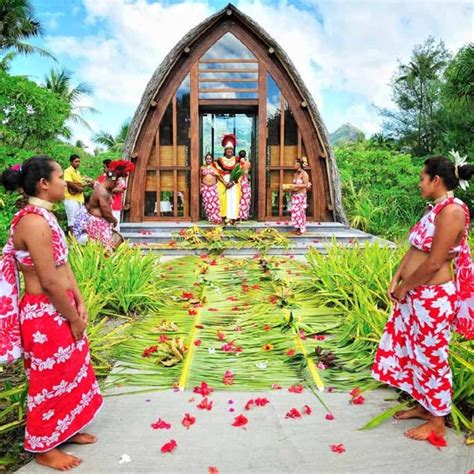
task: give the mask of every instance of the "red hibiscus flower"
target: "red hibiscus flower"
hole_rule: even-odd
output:
[[[171,453],[176,449],[177,445],[176,441],[172,439],[167,443],[164,444],[161,448],[161,452],[164,453]]]
[[[201,345],[202,343],[201,339],[197,339],[194,341],[194,345],[197,347]]]
[[[330,445],[330,447],[331,451],[337,453],[341,454],[345,452],[346,450],[343,444],[342,443],[340,444],[334,444]]]
[[[288,388],[288,391],[292,393],[302,393],[302,392],[304,389],[302,385],[298,384],[299,385],[293,385]]]
[[[364,404],[365,400],[365,398],[361,395],[352,399],[351,402],[352,404],[359,405]]]
[[[286,353],[287,356],[290,357],[294,355],[295,353],[295,349],[289,349]]]
[[[355,388],[350,391],[350,395],[353,397],[355,397],[361,394],[362,392],[360,388],[358,387]]]
[[[156,430],[157,429],[170,429],[172,425],[159,418],[156,422],[151,424],[151,427]]]
[[[290,411],[286,413],[285,418],[288,419],[294,419],[301,418],[301,413],[295,408],[291,408],[291,410]]]
[[[159,338],[159,342],[164,342],[168,341],[168,336],[164,335],[160,335]]]
[[[304,405],[303,409],[303,413],[307,415],[311,415],[312,411],[312,410],[308,405]]]
[[[251,399],[245,404],[245,409],[246,411],[250,410],[250,408],[254,405],[254,401],[255,400]]]
[[[197,315],[197,310],[193,309],[188,309],[188,313],[190,316],[194,316]]]
[[[222,346],[221,349],[222,351],[227,352],[233,352],[231,353],[241,352],[242,350],[242,348],[237,346],[235,346],[235,341],[230,341]]]
[[[183,418],[181,423],[185,428],[189,430],[190,426],[191,426],[196,422],[196,418],[192,416],[188,413],[186,413]]]
[[[182,298],[185,299],[193,299],[194,297],[193,293],[191,292],[183,292],[182,294]]]
[[[227,370],[224,375],[223,380],[223,381],[225,385],[232,385],[234,382],[235,376],[231,371]]]
[[[331,421],[335,419],[332,413],[328,413],[325,415],[325,419]]]
[[[223,340],[225,339],[225,335],[224,332],[218,330],[217,333],[218,340],[224,341]]]
[[[219,474],[219,472],[218,468],[214,466],[210,466],[209,468],[208,466],[208,474]]]
[[[5,315],[13,311],[12,299],[11,298],[6,296],[2,296],[0,299],[0,313],[1,315]]]
[[[155,346],[151,346],[145,349],[142,355],[144,357],[148,357],[152,354],[156,352],[157,352],[158,348],[156,345]]]
[[[428,442],[433,445],[440,451],[442,447],[446,447],[447,446],[447,442],[445,438],[441,435],[438,435],[433,431],[432,430],[427,439]]]
[[[271,385],[271,389],[274,390],[281,390],[282,388],[283,387],[278,384],[274,383]]]
[[[263,330],[268,331],[272,329],[272,326],[270,325],[264,325],[263,328]]]
[[[256,398],[254,401],[256,405],[257,406],[261,407],[262,406],[266,406],[270,401],[266,398]]]
[[[194,387],[193,392],[196,393],[200,394],[201,396],[206,397],[212,393],[213,391],[213,389],[205,382],[201,382],[200,386],[198,386]]]
[[[243,415],[241,414],[236,417],[235,418],[233,424],[232,422],[232,426],[237,427],[241,427],[245,426],[248,422],[248,419]]]
[[[212,401],[209,401],[207,397],[203,399],[196,407],[200,409],[209,411],[212,409],[213,403]]]

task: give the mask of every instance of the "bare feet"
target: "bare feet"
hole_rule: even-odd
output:
[[[431,419],[425,423],[413,429],[411,429],[405,432],[405,436],[415,440],[427,440],[431,433],[434,432],[436,435],[440,436],[444,435],[445,431],[444,417],[436,417],[431,415]]]
[[[67,440],[68,443],[81,444],[92,444],[96,442],[97,438],[94,436],[90,434],[86,433],[77,433],[77,434],[73,436]]]
[[[402,410],[395,413],[394,418],[398,420],[404,420],[408,419],[417,418],[427,420],[431,420],[431,415],[426,409],[419,405],[414,407],[406,410]]]
[[[67,471],[74,468],[78,466],[82,461],[81,459],[73,455],[67,454],[56,448],[51,450],[44,453],[38,453],[34,456],[37,463],[51,468],[62,471]]]

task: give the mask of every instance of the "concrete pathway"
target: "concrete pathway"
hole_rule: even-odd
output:
[[[267,392],[215,392],[211,395],[214,405],[210,412],[195,408],[201,397],[188,391],[184,392],[166,391],[107,397],[104,408],[88,430],[100,438],[94,446],[65,445],[64,450],[83,457],[83,464],[73,472],[80,473],[159,473],[207,474],[213,465],[222,474],[245,473],[319,473],[335,473],[396,474],[413,473],[468,474],[474,467],[473,450],[463,444],[464,439],[450,430],[447,435],[448,446],[440,451],[426,442],[415,442],[403,436],[404,430],[417,424],[419,420],[400,422],[388,421],[373,430],[363,432],[357,430],[373,417],[395,403],[393,399],[395,392],[383,389],[364,394],[366,401],[364,405],[349,405],[349,394],[333,393],[322,395],[334,414],[335,421],[326,421],[324,409],[308,390],[298,395],[282,390]],[[300,410],[306,403],[313,409],[312,414],[298,419],[285,419],[285,414],[294,407]],[[271,401],[268,405],[245,411],[244,406],[248,399],[265,396]],[[32,463],[17,471],[21,473],[52,473],[47,469]],[[173,438],[179,444],[173,454],[160,453],[161,446]],[[150,425],[160,417],[172,425],[170,430],[153,430]],[[196,423],[187,431],[180,423],[185,412],[196,417]],[[242,413],[249,419],[245,429],[231,426],[235,416]],[[329,445],[343,443],[346,450],[342,455],[332,452]],[[125,454],[131,458],[131,462],[119,464],[119,459]]]

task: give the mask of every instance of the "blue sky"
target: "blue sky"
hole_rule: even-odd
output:
[[[314,97],[329,131],[333,131],[345,122],[350,122],[370,134],[380,129],[380,119],[373,106],[391,106],[389,82],[399,60],[407,61],[414,45],[421,43],[430,35],[443,40],[453,53],[463,45],[474,40],[474,10],[472,1],[384,0],[343,0],[253,1],[245,0],[233,2],[237,7],[253,18],[276,39],[292,59]],[[132,116],[147,82],[166,54],[192,27],[227,4],[227,1],[215,1],[89,0],[33,0],[36,14],[44,26],[45,35],[34,42],[50,51],[58,58],[58,64],[38,56],[20,57],[13,62],[12,73],[26,75],[40,83],[51,67],[63,66],[74,73],[74,81],[90,83],[94,94],[84,102],[99,110],[100,114],[84,116],[94,129],[116,133],[123,122]],[[75,125],[73,134],[91,146],[90,131]]]

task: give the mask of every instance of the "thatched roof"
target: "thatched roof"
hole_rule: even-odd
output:
[[[274,54],[285,68],[302,96],[306,102],[314,125],[317,131],[328,160],[328,166],[331,183],[332,202],[334,203],[334,217],[336,221],[346,223],[346,217],[343,209],[339,175],[335,158],[329,143],[329,135],[316,105],[311,94],[304,83],[290,58],[277,42],[259,25],[251,18],[243,13],[232,4],[228,4],[227,6],[202,22],[186,34],[182,39],[169,53],[155,71],[147,85],[130,125],[124,147],[124,152],[127,158],[130,158],[141,128],[151,105],[164,81],[173,68],[178,59],[183,54],[185,49],[195,42],[218,23],[229,17],[228,10],[232,10],[232,17],[236,17],[249,27],[269,48],[273,48]]]

